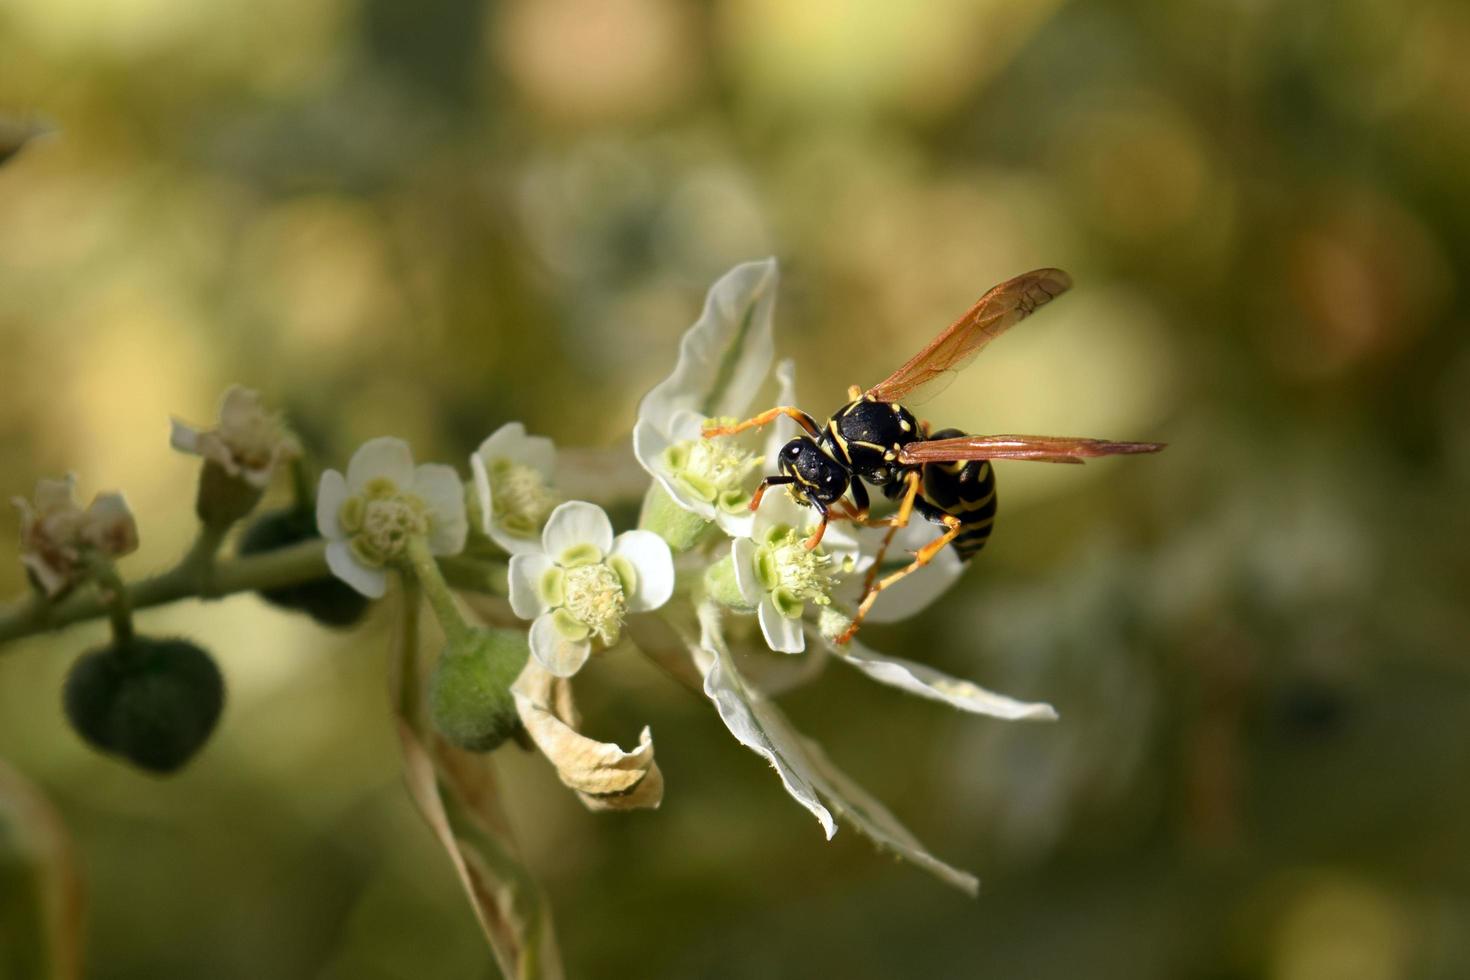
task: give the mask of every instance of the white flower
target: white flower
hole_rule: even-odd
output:
[[[540,532],[551,512],[562,501],[550,485],[555,466],[555,446],[549,438],[528,436],[521,422],[511,422],[502,426],[484,441],[470,458],[482,531],[509,554],[530,553],[540,549]]]
[[[260,490],[268,486],[277,464],[300,456],[300,444],[286,429],[280,415],[265,411],[258,392],[235,385],[226,390],[221,402],[217,428],[204,432],[177,419],[172,420],[171,445],[178,450],[200,456],[220,466],[229,476],[239,478]]]
[[[410,448],[403,440],[383,437],[365,442],[351,458],[346,476],[332,469],[322,474],[317,501],[317,522],[320,533],[328,542],[325,554],[333,574],[369,598],[380,598],[386,590],[386,565],[403,558],[410,537],[424,535],[433,555],[453,555],[463,549],[468,529],[462,483],[452,467],[436,464],[414,465]]]
[[[730,549],[736,582],[746,603],[756,608],[761,629],[768,646],[775,652],[798,653],[806,649],[802,620],[809,604],[819,607],[829,606],[840,580],[861,568],[856,541],[841,528],[829,526],[819,547],[809,550],[805,543],[810,532],[806,526],[815,512],[796,503],[786,492],[774,491],[766,494],[754,518],[750,537],[736,537]]]
[[[640,403],[634,433],[634,451],[640,463],[680,507],[718,524],[730,534],[748,534],[751,521],[748,505],[762,463],[762,444],[758,434],[712,440],[701,439],[701,429],[707,419],[744,417],[751,411],[756,395],[768,377],[774,353],[772,318],[778,275],[775,259],[738,265],[711,287],[700,319],[684,334],[675,371],[651,390]]]
[[[672,596],[674,581],[672,554],[666,542],[652,531],[633,530],[614,537],[612,524],[602,509],[588,502],[572,501],[557,506],[545,524],[540,551],[513,555],[509,565],[510,601],[515,614],[534,621],[529,634],[533,656],[552,674],[562,678],[574,675],[588,659],[595,641],[605,647],[617,643],[626,614],[656,610]]]
[[[63,479],[42,479],[37,482],[32,501],[18,496],[13,501],[21,516],[20,539],[21,561],[49,597],[59,594],[86,574],[85,553],[90,550],[114,559],[137,550],[138,541],[136,524],[122,494],[117,492],[97,494],[85,512],[74,502],[75,476],[70,474]]]
[[[937,554],[927,565],[916,570],[884,590],[874,603],[865,619],[866,623],[886,623],[899,621],[916,615],[935,601],[955,583],[968,566],[950,545]],[[943,529],[915,513],[906,526],[895,533],[885,554],[884,565],[878,577],[899,570],[912,561],[914,553],[942,533]],[[887,530],[881,527],[855,529],[863,555],[862,564],[865,570],[870,568]],[[835,595],[842,605],[854,607],[862,600],[866,575],[849,577]]]

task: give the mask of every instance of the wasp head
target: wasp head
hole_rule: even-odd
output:
[[[799,502],[826,505],[836,502],[846,491],[851,477],[847,468],[827,454],[811,438],[799,437],[790,441],[779,451],[778,466],[780,472],[794,481],[790,486],[792,494]]]

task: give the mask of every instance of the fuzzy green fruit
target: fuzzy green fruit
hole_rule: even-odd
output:
[[[469,642],[458,646],[446,645],[430,678],[429,691],[430,716],[435,727],[449,742],[467,750],[485,752],[498,747],[519,728],[519,717],[509,688],[519,675],[530,654],[526,634],[519,631],[479,629],[474,631]]]
[[[182,767],[206,743],[221,713],[224,699],[224,681],[212,658],[198,646],[181,639],[159,640],[137,636],[122,644],[116,644],[84,654],[71,669],[62,692],[65,712],[74,729],[96,749],[124,757],[141,768],[156,773],[170,773]]]

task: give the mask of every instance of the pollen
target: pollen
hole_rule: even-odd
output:
[[[513,533],[525,536],[535,535],[545,523],[551,512],[561,501],[559,495],[549,487],[545,478],[538,469],[500,458],[491,465],[489,472],[491,484],[492,516],[495,523]]]
[[[354,555],[365,565],[379,567],[402,556],[411,537],[428,534],[430,524],[427,506],[417,495],[399,492],[390,481],[379,479],[372,482],[363,492],[344,501],[339,516],[343,527],[351,533],[349,545]]]
[[[761,463],[758,455],[731,445],[726,441],[700,439],[674,445],[666,451],[665,460],[677,481],[701,500],[734,512],[746,505],[750,500],[749,476]]]
[[[829,605],[836,580],[833,558],[820,548],[810,550],[805,547],[804,536],[792,528],[780,526],[768,532],[755,557],[755,568],[758,577],[783,614],[793,618],[800,616],[807,601],[822,606]]]
[[[564,609],[605,645],[617,643],[627,608],[627,599],[622,580],[615,570],[602,562],[566,569],[564,581]]]

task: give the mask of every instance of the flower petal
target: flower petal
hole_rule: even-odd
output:
[[[549,610],[550,606],[542,595],[541,584],[546,573],[555,568],[555,562],[548,556],[539,552],[515,555],[510,558],[508,574],[509,582],[509,598],[514,614],[524,620],[533,620]]]
[[[756,547],[753,541],[743,537],[732,540],[732,563],[737,584],[744,600],[752,606],[758,605],[765,596],[764,590],[757,579],[754,563]]]
[[[854,641],[845,647],[829,643],[829,648],[836,657],[878,681],[922,697],[942,702],[964,711],[1010,720],[1056,720],[1057,714],[1050,704],[1024,702],[989,691],[971,682],[955,678],[922,664],[877,653]]]
[[[82,533],[85,540],[93,546],[114,557],[130,554],[137,549],[139,541],[136,523],[123,494],[119,492],[97,494],[88,508]]]
[[[815,512],[797,503],[785,489],[777,487],[764,494],[759,507],[755,513],[750,536],[758,540],[770,529],[777,526],[801,528],[812,522],[815,517]]]
[[[802,433],[795,421],[784,415],[777,418],[769,428],[765,436],[763,451],[767,467],[774,469],[780,448],[787,442]],[[781,406],[796,405],[795,370],[795,360],[790,358],[784,358],[776,365],[775,374],[777,389],[775,404]]]
[[[758,617],[762,633],[771,651],[786,653],[802,653],[805,649],[805,638],[800,621],[783,616],[769,597],[764,597],[759,604]]]
[[[330,541],[342,540],[346,535],[337,519],[342,505],[350,494],[343,474],[338,471],[329,469],[323,472],[318,487],[316,505],[317,528],[322,537]]]
[[[533,657],[548,671],[558,677],[572,677],[584,665],[590,655],[591,642],[585,639],[576,641],[566,639],[557,628],[550,613],[546,613],[537,617],[528,634]]]
[[[776,260],[772,259],[738,265],[711,287],[701,316],[681,339],[678,361],[672,374],[649,392],[639,404],[638,421],[651,423],[664,431],[677,409],[692,409],[710,417],[745,414],[769,369],[774,350],[772,319],[778,276]]]
[[[380,598],[386,593],[387,577],[385,570],[378,568],[369,568],[356,561],[345,542],[339,540],[329,542],[326,548],[326,558],[329,568],[335,576],[363,595],[373,599]]]
[[[422,499],[429,508],[430,520],[429,544],[431,552],[437,555],[456,555],[464,548],[468,531],[463,484],[454,468],[443,464],[422,464],[415,469],[412,487],[414,493]]]
[[[655,761],[650,729],[642,729],[637,749],[626,751],[614,744],[598,742],[579,734],[568,680],[555,677],[530,660],[510,689],[527,733],[557,770],[560,781],[577,792],[584,804],[591,810],[620,810],[658,807],[662,797],[663,779]]]
[[[555,558],[568,549],[580,545],[592,544],[604,555],[609,553],[613,545],[614,535],[611,523],[606,514],[599,506],[583,501],[568,501],[558,506],[551,514],[543,531],[542,540],[544,552]]]
[[[764,758],[774,767],[788,794],[817,818],[828,840],[837,832],[835,820],[820,800],[809,765],[796,738],[777,708],[746,684],[734,667],[719,631],[719,611],[707,604],[700,609],[701,637],[699,647],[694,650],[696,663],[704,676],[704,692],[714,704],[721,719],[737,740]]]
[[[487,467],[479,451],[470,455],[470,463],[474,488],[480,516],[480,531],[487,535],[491,532],[493,521],[493,488],[489,476]]]
[[[675,579],[672,552],[662,537],[652,531],[632,530],[619,535],[615,540],[610,553],[626,558],[633,566],[637,580],[633,595],[626,597],[628,612],[647,612],[663,606],[672,595]]]
[[[349,463],[346,479],[349,489],[354,493],[362,489],[370,480],[385,477],[401,489],[407,489],[412,485],[414,476],[412,454],[408,443],[403,440],[391,437],[379,437],[364,443],[354,454]]]
[[[189,454],[200,455],[198,441],[202,431],[176,418],[171,418],[170,444],[172,448]]]

